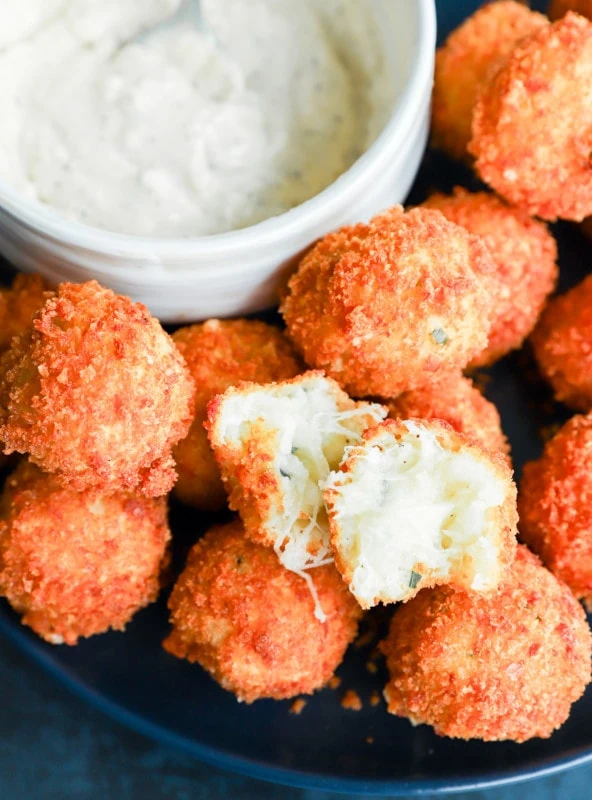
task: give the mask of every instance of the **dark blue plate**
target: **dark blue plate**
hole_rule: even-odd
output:
[[[23,628],[6,603],[0,601],[0,630],[59,680],[117,720],[157,740],[179,748],[217,766],[279,783],[350,793],[405,795],[442,792],[503,784],[555,772],[592,759],[592,689],[575,706],[568,722],[547,741],[536,740],[525,744],[461,742],[439,738],[426,726],[417,727],[387,714],[383,703],[374,708],[368,702],[372,692],[381,690],[386,679],[381,667],[374,676],[365,669],[368,651],[352,649],[339,672],[343,682],[339,690],[326,690],[309,699],[300,717],[289,713],[289,702],[260,701],[249,707],[237,703],[233,696],[219,688],[199,667],[182,662],[165,653],[160,646],[168,628],[164,597],[159,603],[138,614],[125,633],[111,633],[82,642],[75,648],[51,647]],[[548,404],[545,388],[538,384],[527,352],[506,359],[494,368],[486,391],[502,412],[504,427],[511,440],[516,469],[541,451],[540,428],[565,417],[565,412]],[[561,225],[555,228],[561,250],[562,289],[584,276],[591,248],[574,227]],[[427,155],[411,199],[418,202],[431,187],[446,189],[455,183],[471,184],[472,176],[435,154]],[[175,562],[180,567],[187,549],[211,520],[184,508],[173,505],[171,522],[175,537]],[[444,34],[477,6],[477,2],[439,2],[440,30]],[[346,688],[356,688],[364,703],[362,712],[344,711],[339,702]],[[378,610],[373,619],[377,626],[384,625],[384,611]]]

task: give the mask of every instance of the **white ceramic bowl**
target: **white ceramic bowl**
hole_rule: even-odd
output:
[[[375,0],[385,47],[389,47],[397,89],[395,106],[384,130],[364,155],[334,183],[312,199],[286,213],[250,227],[230,233],[191,239],[146,238],[112,233],[65,220],[55,211],[32,201],[0,182],[0,252],[19,269],[40,272],[53,284],[66,280],[77,282],[95,278],[116,291],[143,302],[162,322],[181,322],[217,316],[231,316],[260,310],[277,303],[277,290],[296,257],[317,238],[342,225],[367,219],[380,210],[405,199],[419,165],[427,141],[436,31],[434,0]]]

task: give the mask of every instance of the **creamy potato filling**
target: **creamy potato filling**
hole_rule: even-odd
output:
[[[351,473],[332,472],[324,486],[336,492],[331,503],[340,532],[338,551],[354,572],[349,588],[364,607],[373,606],[379,599],[393,602],[405,599],[421,583],[424,571],[429,571],[430,577],[445,580],[458,571],[470,574],[470,587],[476,590],[486,590],[497,585],[499,569],[497,556],[498,538],[492,530],[491,510],[505,502],[505,484],[485,458],[481,459],[471,449],[450,451],[439,441],[437,432],[410,422],[404,422],[409,432],[398,440],[386,430],[355,450],[356,456]]]

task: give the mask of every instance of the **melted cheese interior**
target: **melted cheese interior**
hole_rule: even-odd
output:
[[[375,606],[376,598],[393,602],[407,599],[410,593],[421,583],[422,569],[429,569],[431,577],[445,579],[458,570],[471,574],[470,588],[483,591],[496,586],[498,579],[497,536],[491,534],[490,510],[501,505],[505,496],[505,484],[485,458],[480,459],[470,450],[449,451],[443,446],[434,431],[407,421],[409,432],[398,441],[386,431],[365,444],[351,473],[332,472],[325,486],[338,492],[334,506],[340,530],[339,552],[354,571],[350,589],[363,607]]]

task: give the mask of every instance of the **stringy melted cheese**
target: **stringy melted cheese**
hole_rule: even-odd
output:
[[[387,414],[383,406],[371,403],[355,403],[331,381],[319,376],[304,376],[300,381],[265,387],[243,394],[228,395],[223,402],[217,424],[221,439],[235,448],[246,448],[254,437],[273,445],[273,464],[271,470],[280,488],[272,504],[272,510],[263,527],[273,541],[275,550],[282,564],[307,580],[315,597],[318,617],[322,616],[312,581],[305,571],[333,561],[329,539],[327,515],[320,486],[339,465],[346,447],[360,442],[364,430],[379,423]]]
[[[407,599],[421,582],[423,569],[428,568],[431,579],[444,583],[458,569],[472,573],[471,589],[480,590],[494,588],[498,580],[497,537],[492,530],[490,510],[501,505],[505,498],[505,483],[485,457],[481,459],[471,449],[453,451],[446,449],[433,430],[407,421],[408,434],[398,440],[388,431],[381,432],[355,450],[353,469],[347,473],[336,471],[329,476],[324,488],[332,490],[331,505],[339,531],[337,550],[353,572],[349,588],[364,608],[372,607],[379,600],[391,603]]]

